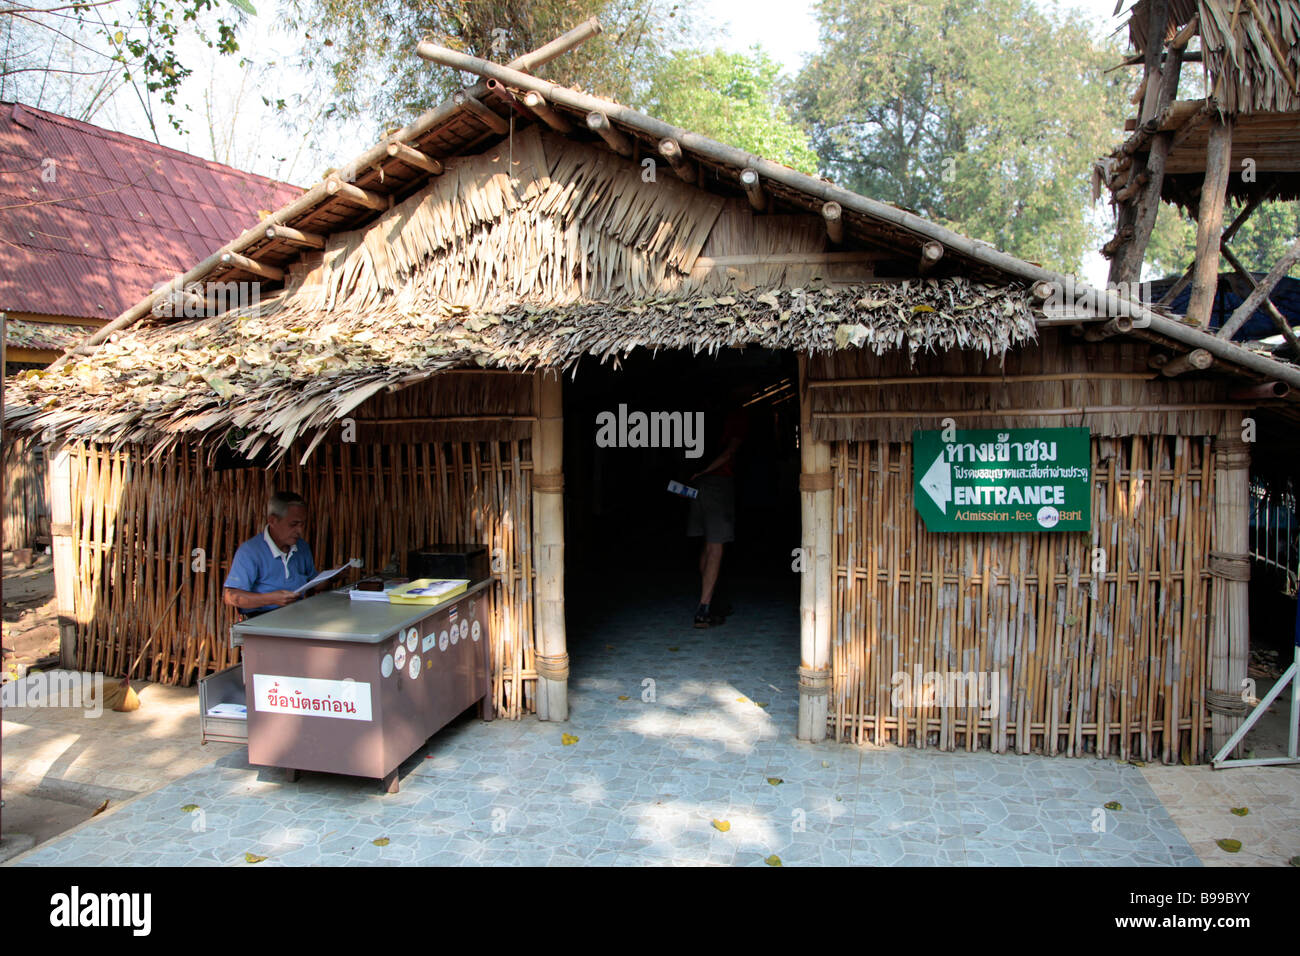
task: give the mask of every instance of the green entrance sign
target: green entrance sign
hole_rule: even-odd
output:
[[[914,502],[930,532],[1085,531],[1091,529],[1090,436],[1088,428],[1045,428],[1041,429],[955,430],[948,432],[951,441],[944,441],[945,431],[919,430],[913,432]]]

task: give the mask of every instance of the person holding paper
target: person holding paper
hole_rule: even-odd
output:
[[[250,616],[285,606],[303,596],[298,592],[318,575],[310,548],[302,537],[307,515],[306,503],[302,497],[292,492],[278,491],[269,499],[267,523],[262,533],[243,542],[236,552],[223,587],[224,602]]]

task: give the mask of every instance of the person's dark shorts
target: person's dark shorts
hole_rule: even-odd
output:
[[[690,502],[687,536],[704,536],[707,543],[725,543],[734,541],[735,519],[734,496],[734,478],[712,475],[699,476],[693,484],[700,490],[698,496]]]

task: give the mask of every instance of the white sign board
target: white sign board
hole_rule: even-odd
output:
[[[335,680],[253,674],[254,706],[256,711],[371,721],[372,717],[370,684],[349,680]]]

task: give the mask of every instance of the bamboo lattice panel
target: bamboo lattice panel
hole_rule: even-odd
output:
[[[836,526],[833,534],[832,685],[827,722],[836,739],[918,746],[1079,755],[1089,752],[1170,762],[1204,755],[1209,717],[1205,704],[1211,623],[1208,555],[1213,546],[1213,451],[1208,437],[1134,437],[1093,439],[1093,531],[1068,534],[944,534],[927,532],[912,503],[911,445],[885,442],[837,442],[832,445]],[[913,689],[927,672],[1005,672],[1004,689],[998,707],[926,707],[923,694],[909,707],[895,706],[893,675],[904,671]],[[1092,574],[1095,548],[1106,549],[1106,573]]]
[[[461,541],[485,544],[494,558],[490,605],[495,705],[500,716],[517,717],[533,708],[531,517],[531,459],[529,441],[393,442],[323,443],[304,466],[291,454],[270,470],[251,467],[216,472],[203,464],[197,452],[146,461],[136,451],[112,452],[100,446],[76,446],[72,455],[73,534],[77,565],[75,597],[78,667],[120,677],[142,649],[146,650],[135,676],[180,685],[239,661],[227,641],[235,611],[222,603],[222,585],[237,545],[262,530],[268,494],[281,487],[304,495],[309,511],[306,537],[319,568],[334,567],[355,556],[371,574],[395,559],[404,568],[407,551],[434,542]],[[195,571],[194,551],[204,548],[207,570]]]

